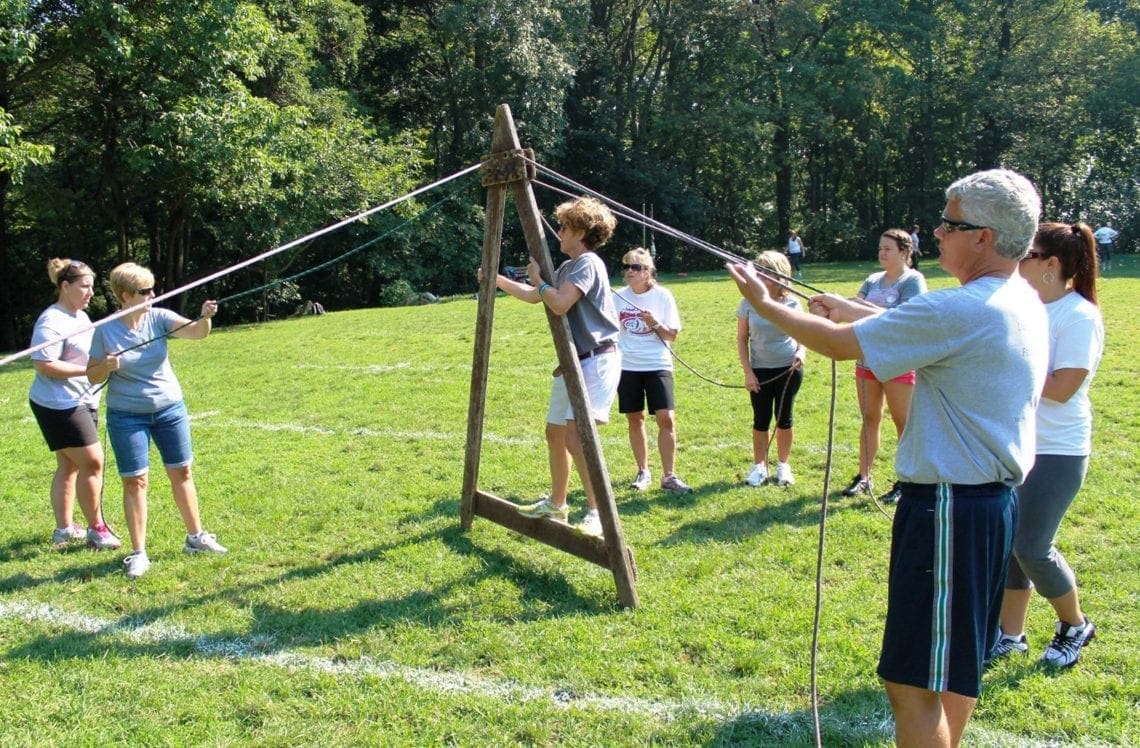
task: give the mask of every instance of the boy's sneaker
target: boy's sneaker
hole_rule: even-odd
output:
[[[661,488],[674,493],[683,494],[693,491],[687,484],[674,473],[670,473],[661,480]]]
[[[760,486],[768,479],[768,472],[766,466],[760,463],[753,464],[753,466],[746,480],[747,484],[751,486]]]
[[[1095,627],[1086,615],[1084,625],[1079,627],[1070,625],[1061,621],[1056,622],[1056,632],[1051,642],[1046,648],[1041,659],[1041,663],[1061,668],[1070,667],[1078,662],[1080,658],[1080,650],[1095,637]]]
[[[536,518],[549,517],[561,522],[566,523],[568,519],[568,505],[554,506],[548,496],[544,496],[540,501],[532,504],[519,506],[518,509],[519,514],[527,517]]]
[[[603,529],[597,509],[593,509],[588,511],[581,521],[577,526],[578,531],[586,535],[597,537],[603,537]]]
[[[857,474],[851,481],[849,485],[841,492],[845,496],[854,496],[861,493],[871,494],[873,490],[871,479]]]
[[[199,553],[203,552],[219,554],[225,554],[228,549],[222,546],[217,542],[215,534],[207,532],[204,530],[196,535],[187,534],[186,541],[184,548],[184,552],[189,553]]]
[[[144,550],[129,554],[124,560],[125,572],[128,579],[136,579],[144,575],[150,567],[150,563],[147,555]]]
[[[87,545],[97,550],[113,550],[121,548],[121,541],[109,528],[104,522],[96,527],[86,529],[86,537]]]
[[[1023,633],[1017,636],[1008,635],[999,628],[999,634],[998,639],[986,658],[987,665],[997,660],[1005,657],[1013,653],[1023,654],[1027,653],[1029,648],[1025,634]]]
[[[650,472],[647,470],[639,470],[636,477],[630,484],[630,488],[642,491],[646,490],[650,486],[652,479]]]
[[[86,533],[84,529],[76,524],[72,523],[68,527],[54,529],[52,536],[52,542],[54,546],[59,547],[65,546],[71,542],[77,540],[81,540],[86,537]]]
[[[794,484],[794,477],[789,464],[784,462],[777,462],[776,475],[776,481],[779,486],[789,486]]]
[[[899,481],[895,481],[890,490],[879,497],[879,501],[884,504],[894,504],[898,502],[902,494]]]

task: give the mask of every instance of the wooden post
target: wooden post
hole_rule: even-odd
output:
[[[605,539],[584,536],[566,525],[549,519],[537,520],[520,516],[514,505],[477,489],[488,370],[495,287],[501,241],[506,185],[511,187],[530,254],[540,266],[544,279],[551,280],[555,272],[530,180],[530,167],[526,164],[508,105],[502,104],[496,111],[491,154],[486,165],[487,211],[482,268],[483,272],[476,330],[461,513],[463,528],[469,529],[476,514],[585,559],[609,568],[614,576],[620,602],[627,607],[637,607],[636,570],[631,551],[625,544],[608,474],[583,383],[581,368],[567,320],[545,309],[565,382],[590,480],[593,486]]]

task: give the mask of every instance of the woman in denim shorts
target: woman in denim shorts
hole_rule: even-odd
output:
[[[87,370],[91,383],[107,382],[107,419],[108,433],[124,488],[124,509],[133,552],[123,560],[128,579],[141,577],[151,566],[146,549],[147,501],[150,443],[153,438],[172,484],[172,494],[188,532],[184,548],[187,553],[226,553],[213,534],[202,530],[196,488],[191,472],[192,454],[188,416],[179,382],[175,376],[168,357],[167,336],[201,340],[209,334],[218,303],[210,299],[202,304],[200,318],[193,322],[169,310],[151,307],[150,301],[154,294],[154,276],[149,270],[131,262],[116,266],[110,273],[111,290],[122,308],[133,311],[96,329]]]

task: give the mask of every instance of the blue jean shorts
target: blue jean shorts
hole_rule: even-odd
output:
[[[145,474],[149,471],[149,455],[151,438],[155,443],[166,468],[184,467],[192,463],[192,450],[188,414],[185,403],[181,401],[153,413],[136,413],[108,408],[106,417],[109,439],[121,477],[133,477]]]

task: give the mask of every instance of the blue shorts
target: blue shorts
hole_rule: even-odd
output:
[[[106,416],[109,439],[121,477],[133,477],[145,474],[149,471],[149,448],[152,437],[157,447],[166,468],[184,467],[192,463],[192,450],[188,415],[185,403],[181,401],[153,413],[136,413],[108,408]]]
[[[1011,553],[1017,510],[1012,488],[999,483],[976,485],[904,483],[893,523],[888,595],[888,610],[877,674],[885,680],[937,692],[947,691],[973,698],[979,696],[984,657],[996,639],[1007,561]]]

